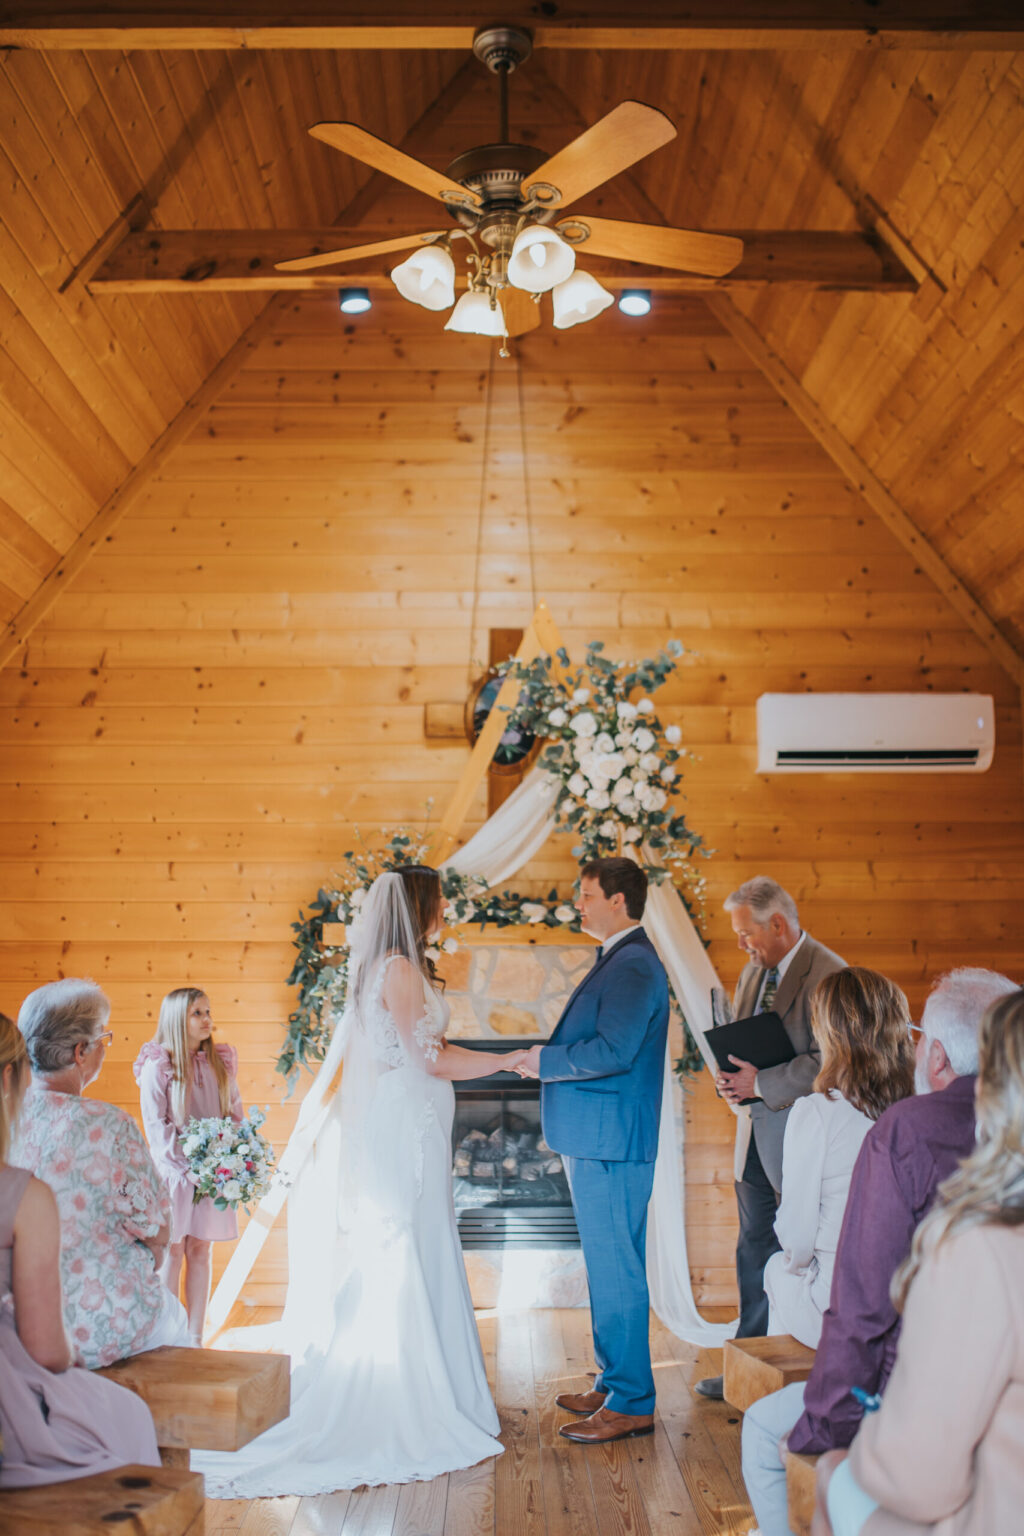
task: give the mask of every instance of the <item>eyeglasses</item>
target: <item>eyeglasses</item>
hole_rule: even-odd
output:
[[[910,1040],[916,1046],[919,1040],[924,1038],[924,1031],[922,1026],[908,1021],[907,1029]]]
[[[92,1047],[101,1043],[104,1047],[108,1047],[112,1044],[114,1037],[114,1033],[110,1029],[99,1034],[91,1043]]]

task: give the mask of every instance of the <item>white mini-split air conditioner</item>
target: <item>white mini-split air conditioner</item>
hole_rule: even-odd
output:
[[[985,772],[992,762],[995,739],[994,704],[992,696],[962,693],[939,694],[931,693],[801,693],[761,695],[757,702],[758,772]]]

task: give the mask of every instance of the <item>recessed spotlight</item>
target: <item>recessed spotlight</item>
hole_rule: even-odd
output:
[[[339,304],[342,312],[348,314],[360,314],[369,310],[373,306],[368,290],[364,287],[352,287],[339,290]]]
[[[640,317],[649,313],[651,309],[651,299],[649,290],[635,289],[633,290],[624,290],[620,297],[618,305],[621,312],[632,317]]]

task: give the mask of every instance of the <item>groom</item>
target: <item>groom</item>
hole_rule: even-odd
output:
[[[558,1395],[558,1406],[584,1417],[559,1429],[562,1437],[590,1445],[652,1433],[655,1392],[649,1349],[649,1302],[646,1275],[646,1225],[657,1151],[664,1076],[669,1000],[665,971],[640,922],[646,902],[647,875],[635,862],[624,858],[602,858],[582,866],[577,904],[584,930],[601,941],[595,964],[570,998],[548,1044],[532,1047],[517,1068],[520,1074],[541,1079],[542,1124],[546,1142],[561,1155],[569,1184],[588,1278],[597,1374],[591,1392]]]

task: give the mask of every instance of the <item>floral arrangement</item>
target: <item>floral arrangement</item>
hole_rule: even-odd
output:
[[[263,1111],[253,1106],[248,1116],[238,1123],[229,1117],[191,1118],[179,1135],[179,1144],[189,1163],[190,1174],[194,1184],[193,1203],[209,1196],[217,1209],[248,1207],[268,1193],[275,1162],[273,1148],[258,1130],[267,1117]]]
[[[632,846],[653,883],[672,878],[691,915],[703,916],[704,883],[693,857],[707,852],[700,837],[689,829],[684,815],[670,804],[685,754],[678,725],[662,723],[651,695],[675,670],[684,647],[672,640],[656,658],[619,664],[604,656],[601,642],[590,643],[583,665],[573,670],[566,652],[558,652],[558,671],[548,655],[527,663],[511,661],[502,668],[523,683],[517,704],[509,711],[509,728],[547,741],[538,763],[560,783],[554,807],[556,825],[576,835],[572,853],[579,861],[619,854]],[[347,851],[333,888],[322,890],[293,926],[298,954],[287,983],[300,989],[276,1068],[293,1083],[300,1068],[323,1060],[336,1016],[343,1007],[348,979],[346,948],[323,946],[324,924],[353,922],[371,884],[382,871],[428,860],[430,844],[425,832],[382,829],[380,846]],[[576,908],[552,890],[545,899],[488,890],[483,880],[444,869],[441,874],[448,923],[502,927],[534,924],[580,932]],[[683,1078],[701,1069],[702,1057],[685,1027],[685,1049],[675,1068]],[[427,953],[435,960],[458,947],[452,937]]]

